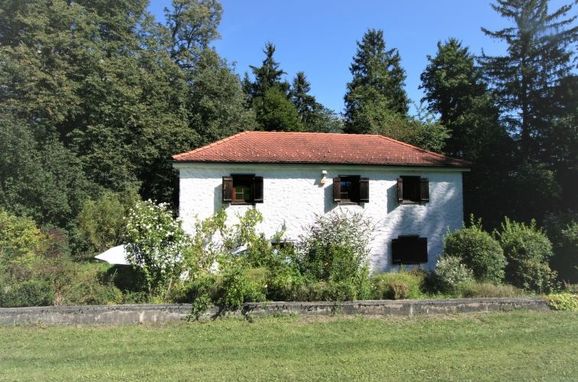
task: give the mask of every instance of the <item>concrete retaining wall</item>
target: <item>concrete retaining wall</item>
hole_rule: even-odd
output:
[[[301,315],[324,315],[339,314],[403,316],[499,311],[509,311],[518,309],[546,311],[550,309],[543,299],[523,298],[484,298],[472,299],[376,301],[330,302],[282,302],[246,303],[241,311],[233,312],[232,315],[242,315],[257,316],[294,314]],[[31,325],[35,324],[58,325],[112,325],[135,324],[159,324],[172,321],[184,320],[191,311],[191,304],[139,305],[86,306],[63,306],[16,308],[0,308],[0,325]],[[210,318],[216,314],[216,310],[212,309],[205,314],[203,318]]]

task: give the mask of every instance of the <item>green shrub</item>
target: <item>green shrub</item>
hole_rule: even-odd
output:
[[[550,241],[542,230],[537,227],[534,220],[528,225],[521,223],[512,221],[506,218],[496,235],[507,259],[506,274],[506,280],[514,286],[539,293],[546,293],[552,290],[555,286],[556,273],[551,270],[547,262],[553,254],[552,245]]]
[[[368,273],[367,264],[367,258],[369,253],[368,246],[371,229],[367,220],[360,214],[345,214],[335,213],[325,216],[319,216],[311,227],[307,230],[307,234],[299,239],[297,260],[302,273],[315,280],[339,282],[349,280],[357,279]]]
[[[488,233],[483,231],[480,221],[476,222],[472,216],[471,221],[471,225],[448,234],[445,238],[444,243],[444,256],[460,258],[465,265],[472,270],[475,278],[479,281],[486,281],[496,283],[502,282],[504,275],[504,269],[506,265],[506,260],[499,243]]]
[[[39,306],[43,306],[52,305],[54,301],[54,292],[49,283],[42,280],[28,280],[16,284],[0,288],[0,306],[5,307],[16,307]]]
[[[524,291],[513,286],[505,284],[497,285],[486,282],[472,282],[462,284],[459,288],[459,294],[463,297],[471,298],[482,297],[517,297],[523,295]]]
[[[124,301],[122,292],[111,283],[104,281],[102,272],[92,269],[93,270],[77,271],[72,283],[62,290],[62,299],[61,303],[65,305],[97,305],[118,304]]]
[[[179,277],[183,269],[185,253],[190,250],[190,239],[182,229],[180,221],[173,218],[172,213],[166,204],[156,204],[151,201],[137,202],[130,211],[127,219],[126,232],[128,259],[131,264],[142,271],[145,277],[149,294],[158,297],[161,301],[166,298],[172,286],[179,281]]]
[[[547,300],[550,307],[555,310],[567,311],[571,311],[578,312],[578,295],[574,294],[566,293],[561,293],[559,294],[554,294],[547,296]]]
[[[455,293],[459,290],[460,286],[466,283],[471,283],[474,279],[473,272],[464,264],[462,262],[460,258],[447,256],[441,256],[438,260],[434,271],[431,276],[434,289],[444,293]]]
[[[94,253],[99,253],[117,245],[122,244],[122,240],[125,234],[126,220],[128,213],[140,199],[136,190],[130,189],[120,193],[109,191],[104,192],[100,197],[95,200],[87,200],[83,203],[82,208],[77,218],[78,233],[81,238],[88,243],[88,256],[93,256]]]
[[[401,299],[415,299],[420,298],[423,294],[421,290],[424,284],[425,274],[422,272],[398,272],[400,273],[387,272],[371,277],[372,285],[372,298],[377,299],[392,299],[396,300]]]
[[[261,269],[245,269],[237,264],[233,266],[229,265],[223,275],[219,286],[213,299],[214,303],[218,306],[221,311],[228,311],[240,309],[245,302],[257,302],[266,300],[265,290],[266,288],[266,281],[265,272]]]

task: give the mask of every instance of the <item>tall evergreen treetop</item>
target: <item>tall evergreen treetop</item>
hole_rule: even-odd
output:
[[[289,88],[289,84],[282,80],[282,76],[287,73],[279,68],[280,64],[274,59],[276,48],[271,42],[267,42],[264,51],[265,57],[260,67],[250,66],[251,69],[255,78],[250,90],[250,95],[253,97],[259,97],[264,95],[266,91],[273,87],[277,87],[284,92],[287,93]]]
[[[562,78],[568,76],[572,67],[572,60],[575,50],[571,48],[578,41],[578,26],[573,25],[577,15],[567,17],[574,4],[565,5],[551,13],[548,9],[548,0],[498,0],[491,7],[503,17],[513,20],[514,25],[497,31],[492,31],[482,28],[485,35],[504,41],[509,48],[505,56],[483,56],[482,60],[489,78],[493,84],[504,111],[505,119],[512,133],[519,136],[522,160],[534,158],[541,149],[541,138],[552,116],[551,107],[556,88]]]
[[[403,115],[407,114],[409,101],[404,89],[404,83],[406,76],[404,69],[400,66],[400,57],[397,49],[386,49],[382,30],[371,29],[366,32],[361,41],[357,43],[357,51],[349,70],[353,77],[351,82],[347,86],[347,93],[345,97],[346,110],[345,115],[349,126],[355,125],[356,114],[364,103],[372,102],[372,97],[377,94],[382,97],[391,112]]]

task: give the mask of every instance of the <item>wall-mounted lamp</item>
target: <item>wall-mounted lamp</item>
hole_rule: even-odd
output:
[[[321,173],[320,185],[324,185],[325,184],[327,180],[326,176],[327,174],[327,170],[322,170]]]

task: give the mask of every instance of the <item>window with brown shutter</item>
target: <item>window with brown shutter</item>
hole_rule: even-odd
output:
[[[353,204],[369,202],[369,179],[358,176],[341,176],[333,178],[333,196],[334,202],[344,204]]]
[[[420,264],[427,263],[428,259],[427,246],[427,238],[423,238],[416,235],[411,236],[400,236],[396,239],[392,239],[392,264]]]
[[[422,178],[418,176],[402,176],[397,179],[397,197],[398,203],[405,203],[409,204],[414,203],[425,203],[429,202],[429,180],[426,178]]]
[[[223,177],[222,192],[222,199],[223,203],[238,204],[246,204],[263,203],[263,178],[254,176],[253,174],[231,174],[233,175]]]

